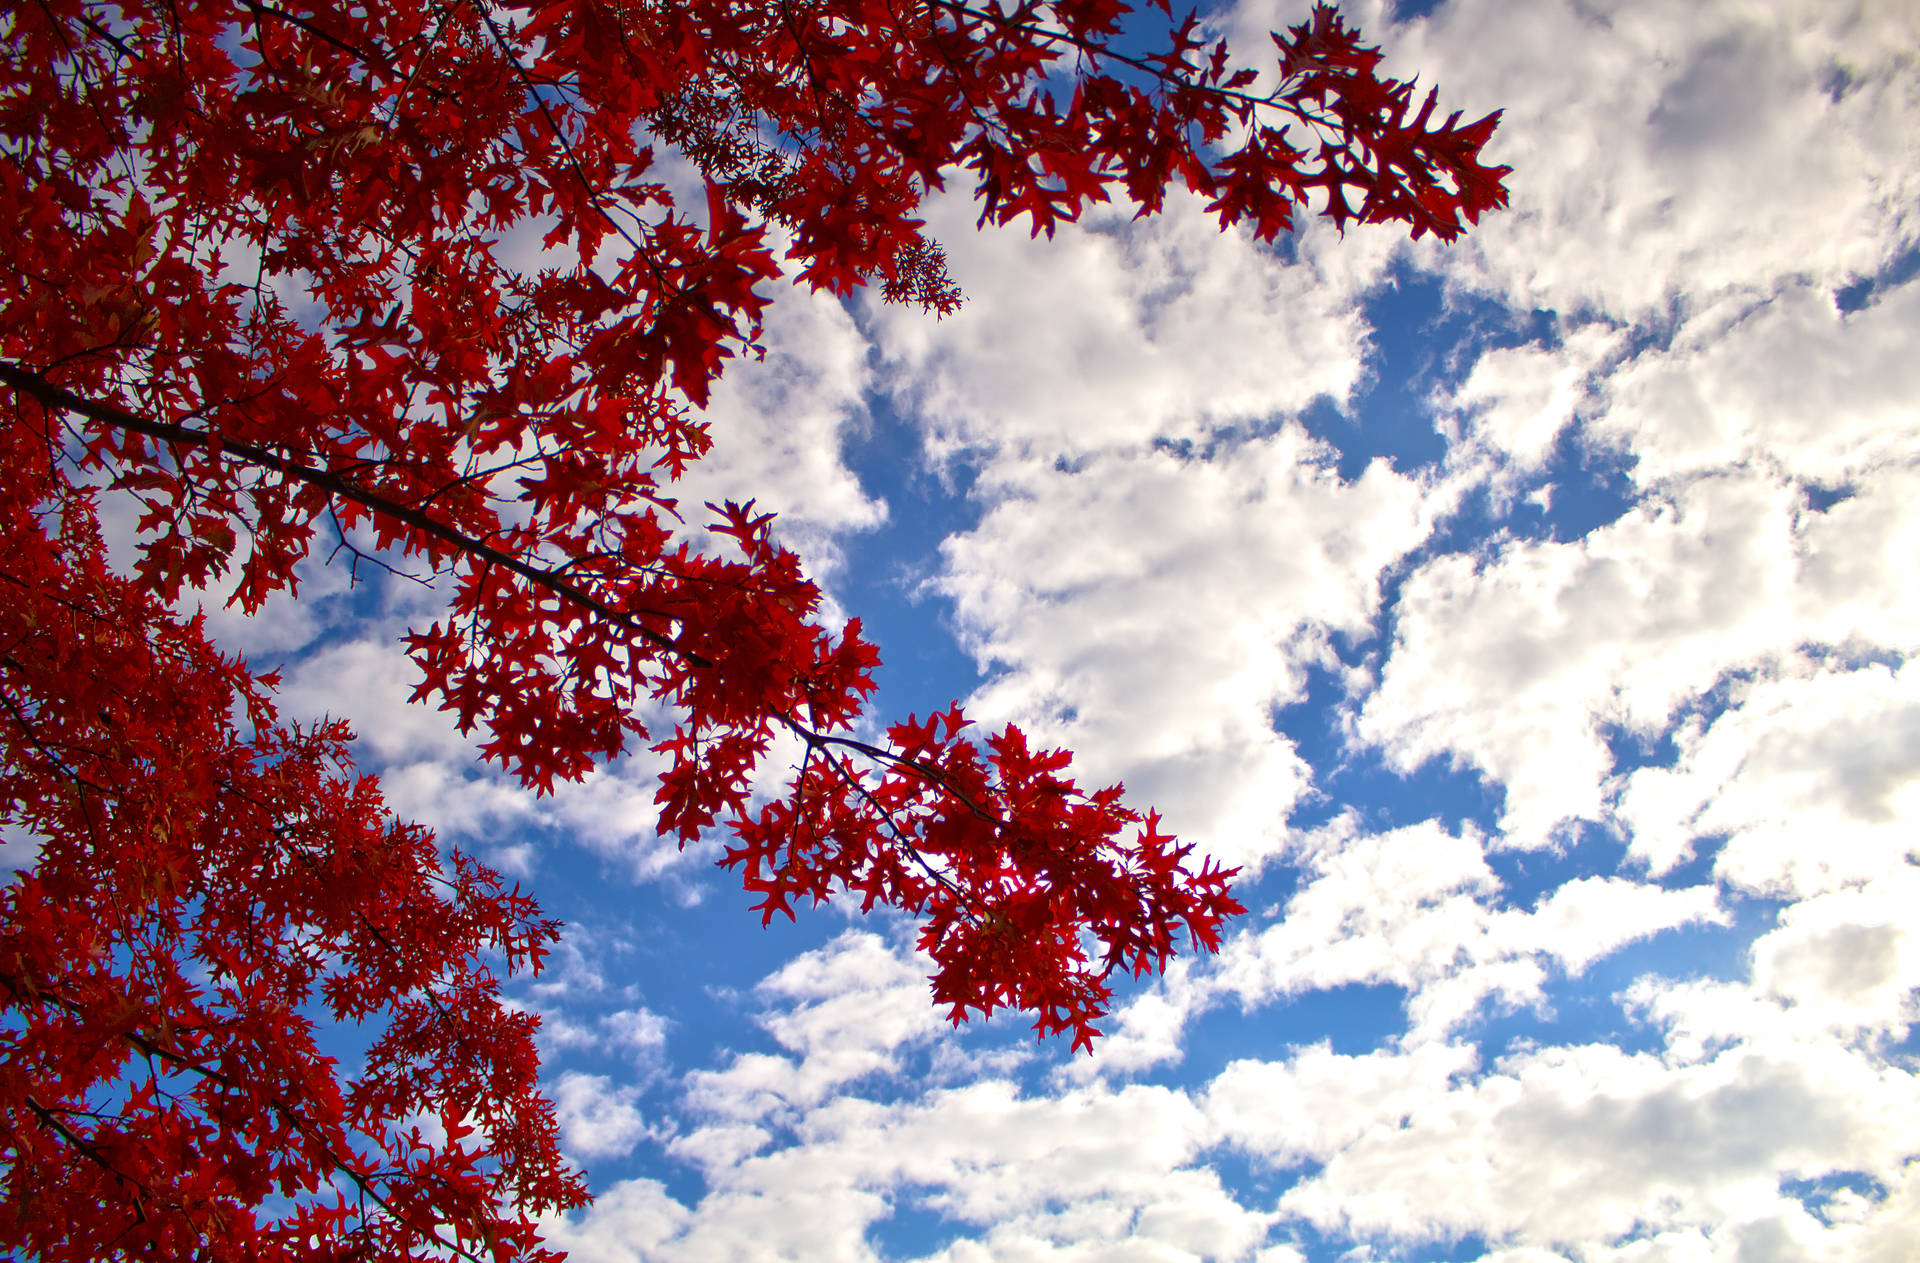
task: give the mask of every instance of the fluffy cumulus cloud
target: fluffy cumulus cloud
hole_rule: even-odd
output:
[[[551,1091],[561,1129],[563,1152],[577,1160],[610,1157],[630,1152],[647,1130],[643,1118],[634,1103],[639,1091],[631,1085],[617,1085],[607,1077],[568,1071],[557,1080]]]
[[[1519,1049],[1487,1064],[1470,1042],[1427,1038],[1354,1056],[1320,1043],[1235,1062],[1188,1084],[1097,1083],[1035,1091],[993,1074],[884,1092],[871,1078],[791,1111],[780,1144],[742,1146],[711,1166],[702,1195],[684,1201],[647,1176],[615,1184],[590,1211],[553,1225],[554,1239],[582,1259],[838,1258],[1239,1260],[1304,1258],[1303,1241],[1346,1237],[1410,1248],[1473,1237],[1493,1259],[1900,1258],[1920,1220],[1908,1159],[1920,1081],[1856,1038],[1876,994],[1893,996],[1913,957],[1894,947],[1878,965],[1843,965],[1823,943],[1835,927],[1860,923],[1860,909],[1825,909],[1794,920],[1753,945],[1741,980],[1710,986],[1645,979],[1628,1000],[1647,1028],[1666,1037],[1663,1052],[1632,1052],[1603,1042]],[[875,1043],[871,1032],[814,1018],[819,993],[799,976],[763,989],[769,1026],[795,1019],[812,1033],[795,1050],[799,1076],[833,1077]],[[910,956],[852,937],[795,972],[823,982],[843,967],[869,978],[882,955],[908,967]],[[944,1243],[903,1255],[875,1249],[874,1233],[902,1210],[938,1217]],[[1222,1181],[1221,1161],[1231,1154],[1272,1175],[1277,1195],[1250,1197]],[[730,1130],[706,1081],[694,1092],[715,1131]],[[1810,1022],[1799,1006],[1838,998],[1856,1007]],[[1833,987],[1836,967],[1853,980]]]
[[[1778,1181],[1859,1165],[1896,1172],[1912,1140],[1905,1123],[1920,1105],[1912,1075],[1879,1067],[1835,1047],[1742,1045],[1701,1062],[1677,1066],[1662,1058],[1591,1045],[1542,1050],[1513,1058],[1466,1085],[1428,1096],[1391,1123],[1377,1122],[1281,1199],[1283,1207],[1321,1225],[1417,1240],[1472,1235],[1551,1248],[1701,1232],[1725,1239],[1765,1224],[1795,1235],[1819,1227],[1802,1205],[1778,1192]]]
[[[1507,111],[1497,154],[1515,169],[1512,213],[1489,218],[1450,262],[1522,310],[1536,307],[1635,322],[1662,319],[1676,301],[1688,307],[1732,293],[1765,293],[1799,278],[1835,285],[1878,273],[1914,237],[1920,184],[1913,139],[1920,98],[1910,59],[1920,42],[1920,15],[1899,0],[1773,0],[1765,4],[1667,4],[1659,0],[1628,0],[1600,5],[1561,0],[1518,6],[1495,0],[1454,0],[1393,34],[1390,65],[1442,84],[1472,113],[1498,108]]]
[[[1444,1036],[1489,1002],[1507,1006],[1541,1003],[1543,985],[1553,974],[1574,975],[1625,945],[1683,925],[1723,920],[1711,888],[1667,889],[1619,877],[1591,876],[1568,881],[1529,907],[1511,907],[1484,856],[1484,841],[1470,829],[1457,835],[1428,822],[1384,833],[1359,832],[1348,818],[1305,839],[1298,861],[1308,876],[1271,925],[1243,932],[1226,944],[1216,968],[1184,988],[1193,1006],[1227,996],[1249,1005],[1357,984],[1391,986],[1405,991],[1410,1042]]]
[[[974,653],[999,675],[972,703],[983,718],[1008,719],[1071,744],[1093,774],[1125,782],[1230,863],[1255,863],[1276,843],[1285,814],[1308,785],[1308,771],[1291,743],[1274,729],[1273,711],[1302,697],[1309,667],[1333,661],[1329,640],[1365,632],[1378,610],[1381,573],[1426,536],[1434,511],[1432,489],[1377,462],[1352,481],[1341,478],[1326,447],[1291,425],[1272,435],[1238,443],[1208,459],[1153,449],[1110,450],[1069,465],[1026,469],[1017,490],[1004,491],[972,531],[948,539],[940,584]]]
[[[1602,816],[1611,761],[1609,728],[1657,736],[1681,706],[1710,692],[1730,670],[1757,668],[1799,647],[1804,631],[1795,625],[1804,572],[1814,567],[1800,497],[1788,487],[1737,470],[1692,484],[1672,498],[1651,497],[1619,519],[1577,540],[1501,541],[1487,553],[1450,553],[1426,563],[1407,578],[1393,612],[1394,642],[1378,683],[1359,710],[1357,731],[1409,770],[1438,757],[1471,764],[1505,789],[1505,832],[1515,845],[1543,845],[1564,819]]]
[[[1912,825],[1920,798],[1920,677],[1913,668],[1870,664],[1852,670],[1803,668],[1794,675],[1743,684],[1733,691],[1734,705],[1709,723],[1696,720],[1680,732],[1678,759],[1670,766],[1637,770],[1627,779],[1620,812],[1632,829],[1632,848],[1654,868],[1663,868],[1689,854],[1703,837],[1725,838],[1715,866],[1728,882],[1756,891],[1804,896],[1901,880],[1920,853]]]
[[[736,1143],[749,1136],[765,1138],[766,1132],[739,1130],[731,1125],[791,1120],[796,1110],[810,1109],[843,1084],[874,1075],[898,1073],[902,1046],[925,1041],[940,1025],[926,999],[925,969],[912,957],[902,958],[873,933],[847,932],[826,947],[798,957],[761,982],[756,993],[772,1002],[759,1022],[781,1048],[781,1053],[737,1053],[723,1069],[693,1071],[688,1077],[688,1098],[695,1107],[723,1124],[718,1132],[699,1129],[677,1143],[681,1153],[718,1164],[731,1159]]]
[[[1223,235],[1195,198],[1172,196],[1164,216],[1132,226],[1125,211],[1096,212],[1050,239],[1031,240],[1017,231],[974,233],[975,210],[964,196],[949,194],[931,206],[930,223],[946,246],[968,302],[958,314],[936,324],[910,311],[886,307],[870,313],[890,399],[922,421],[936,456],[971,449],[988,460],[989,477],[1001,472],[995,458],[1024,463],[1205,434],[1212,429],[1303,407],[1319,396],[1345,397],[1363,375],[1365,330],[1355,299],[1388,262],[1383,238],[1369,233],[1351,252],[1319,230],[1308,237],[1302,264],[1292,266],[1238,234]]]
[[[1920,408],[1920,372],[1910,353],[1920,329],[1920,290],[1907,283],[1871,299],[1860,309],[1842,313],[1831,291],[1796,282],[1762,303],[1731,302],[1707,307],[1678,326],[1668,344],[1620,361],[1597,377],[1603,398],[1589,402],[1588,426],[1594,439],[1628,448],[1636,459],[1635,477],[1644,484],[1678,480],[1739,465],[1757,466],[1803,484],[1838,490],[1889,475],[1913,463]]]
[[[553,1225],[554,1240],[585,1260],[769,1257],[824,1260],[877,1258],[868,1233],[907,1201],[953,1225],[955,1240],[925,1257],[944,1259],[1223,1259],[1244,1257],[1266,1238],[1271,1213],[1242,1206],[1198,1157],[1217,1140],[1203,1103],[1182,1091],[1160,1086],[1099,1084],[1037,1096],[991,1073],[883,1099],[874,1077],[901,1081],[894,1053],[917,1020],[858,1022],[851,1015],[883,1011],[895,978],[916,968],[913,958],[868,935],[851,935],[775,974],[762,989],[764,1022],[790,1051],[786,1076],[694,1075],[688,1094],[692,1114],[708,1122],[675,1144],[707,1163],[707,1190],[693,1206],[674,1199],[657,1180],[642,1178],[617,1185],[586,1214]],[[740,1145],[742,1115],[782,1128],[786,1142],[762,1149],[767,1130]],[[869,1091],[824,1092],[859,1075]]]
[[[1486,85],[1509,109],[1503,158],[1516,165],[1515,213],[1494,220],[1446,265],[1462,284],[1558,312],[1568,331],[1555,345],[1488,352],[1453,398],[1470,444],[1500,453],[1503,475],[1541,465],[1563,431],[1624,458],[1645,499],[1622,520],[1574,540],[1491,542],[1480,554],[1437,557],[1411,580],[1396,613],[1396,645],[1360,729],[1407,765],[1442,756],[1471,764],[1505,787],[1514,840],[1536,844],[1561,820],[1607,813],[1610,725],[1657,734],[1732,673],[1771,673],[1806,645],[1907,654],[1913,647],[1912,587],[1899,579],[1911,554],[1911,485],[1920,451],[1913,364],[1920,288],[1886,277],[1843,313],[1835,293],[1878,276],[1913,242],[1916,23],[1910,5],[1769,5],[1765,6],[1535,5],[1494,14],[1487,5],[1447,4],[1394,47],[1443,79]]]
[[[870,497],[840,459],[843,439],[864,425],[870,349],[844,308],[826,296],[793,289],[767,310],[760,357],[730,365],[704,414],[715,442],[712,452],[692,466],[674,490],[690,522],[706,521],[705,503],[754,499],[763,509],[778,513],[783,542],[806,553],[816,578],[832,577],[841,534],[869,529],[886,518],[887,505]]]

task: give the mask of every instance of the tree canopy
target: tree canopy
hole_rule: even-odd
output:
[[[1232,879],[1111,789],[1078,787],[1066,752],[1034,749],[1014,727],[978,738],[960,710],[861,728],[878,658],[856,620],[829,627],[818,590],[754,504],[677,505],[673,482],[711,443],[700,409],[729,358],[755,353],[761,315],[782,275],[845,296],[864,284],[940,313],[962,301],[917,210],[950,180],[971,184],[985,221],[1045,231],[1116,195],[1152,215],[1176,184],[1203,197],[1220,222],[1271,240],[1306,211],[1450,238],[1505,199],[1501,169],[1479,158],[1498,116],[1467,123],[1379,70],[1380,57],[1328,6],[1275,39],[1277,65],[1245,67],[1193,17],[1133,12],[1118,0],[973,4],[936,0],[315,4],[44,1],[0,17],[0,196],[17,236],[0,276],[0,720],[7,847],[39,849],[0,893],[1,1244],[43,1258],[544,1258],[530,1215],[582,1204],[586,1185],[560,1158],[551,1108],[538,1092],[533,1018],[501,1001],[500,974],[536,968],[559,931],[516,886],[385,811],[376,782],[351,768],[345,727],[278,715],[272,677],[219,650],[178,599],[216,589],[253,613],[316,554],[432,574],[446,606],[407,638],[421,701],[449,711],[489,758],[541,792],[641,747],[663,756],[659,829],[684,843],[716,831],[763,921],[842,894],[919,914],[935,999],[957,1022],[1007,1006],[1089,1047],[1115,975],[1157,971],[1183,945],[1217,947]],[[139,502],[131,575],[110,566],[99,511],[109,496]],[[351,1074],[318,1051],[320,1021],[361,1024],[371,1043]],[[752,792],[777,739],[804,751],[770,802]],[[705,192],[692,206],[674,198],[670,148]],[[507,237],[542,232],[540,261],[522,266]]]

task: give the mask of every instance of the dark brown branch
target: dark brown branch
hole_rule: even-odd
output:
[[[355,503],[434,538],[459,551],[492,562],[582,608],[626,626],[652,646],[677,655],[695,667],[712,667],[712,661],[639,623],[635,612],[617,609],[549,569],[529,563],[412,507],[350,482],[334,472],[301,463],[255,443],[140,416],[111,404],[82,397],[16,364],[0,360],[0,380],[31,396],[48,408],[76,412],[96,422],[187,447],[234,453],[247,461]]]
[[[490,564],[496,564],[584,610],[627,626],[648,644],[701,670],[715,667],[714,661],[640,624],[634,613],[612,607],[552,569],[533,565],[409,506],[356,485],[332,472],[301,463],[258,444],[139,416],[112,404],[82,397],[16,364],[0,360],[0,381],[28,394],[48,408],[73,411],[99,423],[189,447],[216,448],[351,501],[429,535]],[[882,764],[912,773],[957,800],[979,819],[1000,824],[1002,818],[955,785],[941,769],[853,738],[827,735],[802,722],[786,708],[775,708],[772,716],[812,747],[851,749]],[[902,845],[924,864],[925,860],[883,809]]]

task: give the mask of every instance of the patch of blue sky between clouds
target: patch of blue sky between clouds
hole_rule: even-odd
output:
[[[897,413],[892,403],[876,392],[867,399],[867,422],[847,439],[842,457],[869,496],[889,506],[885,522],[846,541],[847,571],[835,591],[844,605],[861,618],[865,634],[882,652],[872,711],[885,716],[927,715],[971,694],[981,683],[979,667],[956,642],[951,605],[935,586],[941,563],[940,546],[946,539],[978,524],[979,506],[970,493],[976,473],[964,455],[935,468],[926,451],[921,432]]]
[[[1843,313],[1850,314],[1866,307],[1878,296],[1899,287],[1920,273],[1920,247],[1904,251],[1874,273],[1851,281],[1834,291],[1834,298],[1837,308]]]

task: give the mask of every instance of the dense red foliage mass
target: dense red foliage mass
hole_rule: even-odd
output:
[[[800,279],[841,294],[873,281],[890,297],[948,310],[960,299],[915,212],[955,174],[974,183],[985,219],[1050,231],[1118,191],[1151,214],[1176,182],[1264,239],[1290,227],[1297,207],[1449,237],[1504,199],[1503,172],[1478,158],[1496,119],[1441,118],[1327,7],[1276,40],[1278,66],[1257,75],[1167,10],[1159,52],[1135,53],[1146,19],[1118,0],[529,0],[404,0],[378,5],[42,0],[0,11],[0,205],[14,234],[0,285],[0,715],[7,850],[40,849],[0,896],[0,1246],[44,1258],[539,1258],[529,1215],[583,1201],[536,1086],[531,1019],[502,1005],[491,968],[534,969],[555,931],[518,890],[386,814],[374,783],[347,766],[344,730],[284,725],[261,678],[170,610],[184,591],[217,587],[255,611],[315,548],[422,567],[440,577],[446,613],[408,638],[426,699],[482,734],[485,754],[540,791],[646,743],[666,757],[659,828],[685,842],[717,827],[764,918],[844,891],[922,914],[935,994],[956,1020],[1009,1005],[1088,1045],[1114,974],[1159,969],[1184,938],[1211,950],[1234,904],[1228,879],[1105,790],[1086,792],[1012,728],[977,744],[959,711],[894,725],[882,746],[854,738],[877,658],[855,621],[835,635],[819,623],[820,594],[752,506],[719,505],[704,539],[682,530],[671,483],[709,444],[698,410],[728,357],[753,350],[780,229]],[[137,497],[143,533],[132,580],[108,569],[95,510],[101,496]],[[366,1064],[348,1075],[315,1049],[313,1018],[367,1024]],[[748,780],[784,733],[805,748],[782,796],[755,810]],[[705,182],[703,205],[676,206],[651,145],[674,147]],[[546,261],[516,268],[502,236],[534,223]],[[648,732],[641,713],[674,715],[671,732]]]

